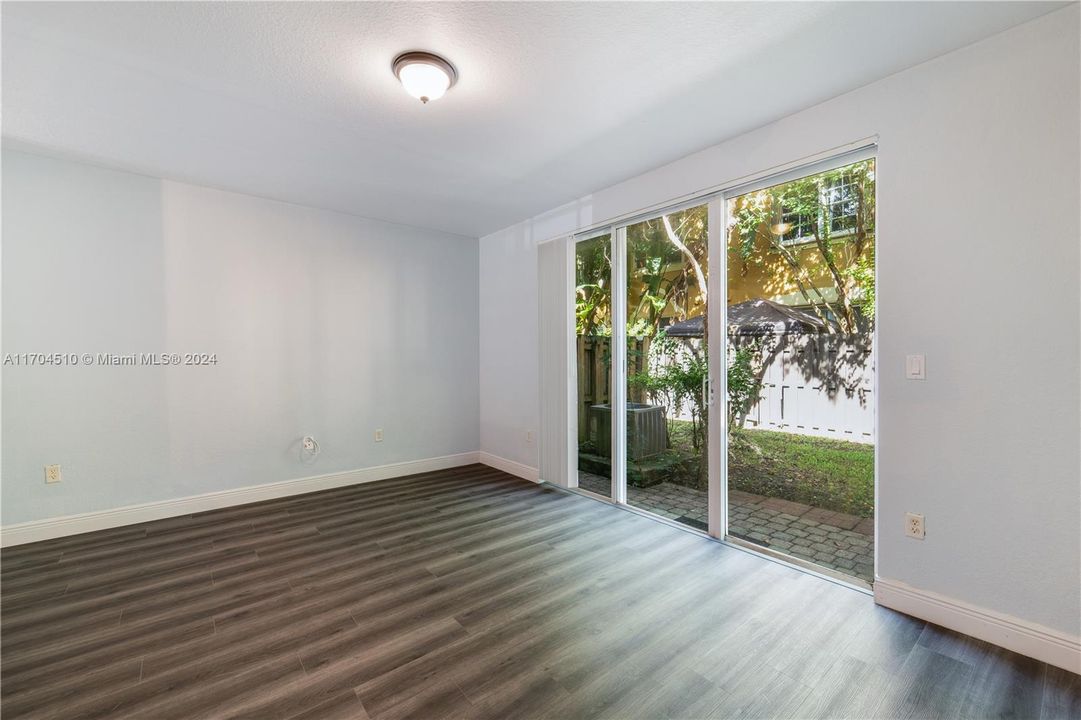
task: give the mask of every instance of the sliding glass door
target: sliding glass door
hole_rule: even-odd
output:
[[[629,505],[706,532],[709,527],[709,505],[708,308],[709,239],[707,205],[699,205],[640,221],[625,227],[626,328],[625,339],[625,457],[626,501]]]
[[[728,536],[815,565],[824,571],[871,583],[874,571],[874,478],[875,160],[869,158],[733,195],[728,200],[727,244]]]
[[[577,239],[574,258],[579,488],[720,538],[731,538],[846,577],[870,582],[873,578],[874,472],[875,160],[868,150],[797,171],[657,213],[644,215]]]
[[[578,465],[578,488],[605,497],[612,497],[612,401],[610,392],[612,380],[611,346],[612,334],[612,254],[611,233],[604,233],[575,242],[575,282],[574,291],[575,313],[575,351],[577,374],[576,400]]]
[[[720,294],[719,285],[723,273],[722,198],[716,196],[697,205],[683,207],[576,238],[574,245],[574,357],[576,373],[577,485],[579,489],[718,537],[723,535],[721,488],[723,415],[709,412],[715,400],[711,378],[719,376],[723,353],[710,351],[710,326],[721,321],[718,307],[711,322],[709,296]],[[721,276],[709,274],[720,258]]]

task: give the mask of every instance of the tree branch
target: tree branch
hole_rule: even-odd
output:
[[[681,252],[690,262],[694,270],[700,293],[704,301],[707,299],[708,290],[705,278],[700,264],[685,244],[680,239],[673,228],[669,219],[668,215],[664,215],[662,219],[668,238]]]

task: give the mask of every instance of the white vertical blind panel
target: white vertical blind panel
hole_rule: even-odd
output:
[[[540,480],[564,487],[576,487],[576,455],[570,451],[572,447],[571,438],[577,436],[576,419],[570,411],[573,406],[572,396],[576,387],[576,365],[572,356],[573,312],[573,247],[570,237],[539,244],[538,249],[538,269],[540,349]]]

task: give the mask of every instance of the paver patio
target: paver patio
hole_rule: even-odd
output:
[[[873,520],[790,501],[732,490],[729,494],[729,534],[860,579],[868,583],[873,581]],[[647,487],[628,487],[628,503],[635,507],[703,530],[707,528],[708,498],[706,492],[671,483],[661,483]],[[579,472],[579,488],[606,496],[610,495],[610,479],[585,472]]]

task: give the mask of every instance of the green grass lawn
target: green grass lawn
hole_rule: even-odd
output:
[[[733,433],[729,449],[728,479],[730,488],[765,496],[777,497],[863,517],[873,517],[874,487],[873,445],[770,431],[741,429]],[[673,448],[685,452],[693,452],[690,422],[673,420],[668,423]]]

